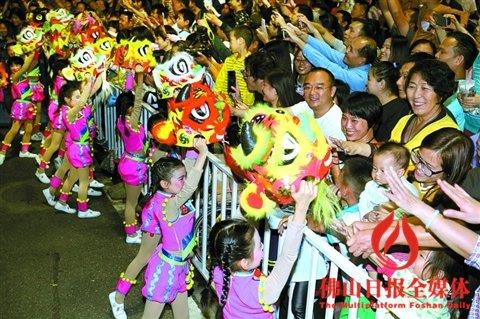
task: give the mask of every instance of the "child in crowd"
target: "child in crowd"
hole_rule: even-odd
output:
[[[375,207],[389,202],[389,199],[384,195],[384,191],[387,190],[387,183],[384,172],[391,167],[392,167],[401,179],[403,184],[408,188],[410,192],[416,196],[418,196],[418,191],[403,175],[408,167],[410,159],[409,151],[403,146],[398,143],[392,142],[387,142],[378,149],[373,157],[372,180],[367,183],[364,190],[360,195],[358,206],[359,212],[359,219],[351,220],[344,220],[348,226],[355,221],[360,220],[368,213],[374,210]]]
[[[148,261],[148,265],[145,275],[145,285],[141,291],[147,299],[143,318],[159,318],[165,303],[171,303],[175,318],[188,318],[187,291],[187,285],[186,281],[190,266],[189,260],[195,243],[193,228],[195,220],[195,208],[189,199],[198,186],[202,174],[207,152],[207,147],[203,138],[194,138],[194,148],[198,150],[198,156],[186,179],[186,168],[180,160],[173,158],[162,158],[157,161],[152,168],[152,187],[150,192],[154,194],[142,211],[142,238],[140,250],[125,272],[121,274],[115,291],[109,294],[109,298],[113,313],[115,318],[127,318],[123,302],[137,276]],[[191,152],[187,152],[186,162],[191,160]],[[158,246],[161,236],[163,241]]]
[[[337,184],[338,188],[337,195],[344,205],[342,209],[337,215],[337,220],[332,224],[331,229],[343,235],[346,235],[343,220],[355,220],[359,214],[359,209],[358,205],[360,196],[364,189],[366,184],[371,181],[372,163],[369,159],[362,157],[351,157],[344,160],[344,165],[339,176]],[[337,243],[340,241],[331,234],[327,234],[328,241],[331,243]],[[346,248],[342,250],[345,252]]]
[[[215,289],[223,314],[223,318],[273,318],[273,304],[277,301],[295,261],[302,238],[302,232],[306,223],[305,218],[309,205],[316,196],[317,189],[313,182],[302,181],[298,190],[292,189],[292,195],[295,200],[295,212],[289,222],[285,235],[285,242],[281,253],[271,273],[267,276],[263,275],[258,268],[263,257],[263,248],[258,231],[246,221],[237,219],[226,220],[215,224],[209,235],[209,250],[212,260],[209,284],[213,281]]]
[[[217,92],[227,94],[232,92],[232,88],[229,85],[229,73],[236,75],[230,80],[235,80],[235,86],[238,93],[238,100],[249,106],[253,105],[254,99],[254,94],[249,91],[245,80],[242,73],[245,67],[245,58],[250,54],[248,49],[253,40],[253,32],[248,26],[236,26],[230,33],[230,49],[233,54],[226,58],[216,78],[216,88]],[[234,105],[234,101],[230,99],[230,105]]]
[[[126,243],[137,244],[141,244],[141,233],[137,228],[137,222],[135,214],[135,210],[143,186],[147,181],[147,175],[148,167],[146,162],[149,145],[149,140],[144,127],[139,121],[142,109],[143,87],[143,73],[138,73],[138,80],[134,96],[132,92],[124,92],[119,95],[116,100],[117,120],[117,131],[122,140],[125,150],[119,161],[118,170],[120,176],[125,185],[126,197],[124,220],[124,230],[126,234]]]
[[[180,40],[185,41],[192,32],[192,27],[195,22],[195,15],[190,9],[182,9],[178,12],[176,24],[173,25],[173,29],[177,32],[177,36],[171,36],[170,39],[173,39],[175,43]]]
[[[20,129],[23,125],[25,131],[22,140],[21,150],[18,157],[35,158],[35,154],[29,152],[30,140],[33,127],[33,121],[35,118],[37,110],[35,105],[32,101],[33,92],[26,75],[34,64],[36,52],[31,52],[25,59],[18,57],[12,57],[9,61],[9,65],[11,73],[10,79],[12,83],[12,97],[14,100],[11,109],[12,126],[5,136],[0,151],[0,165],[2,165],[5,159],[5,156],[9,149],[13,140]]]

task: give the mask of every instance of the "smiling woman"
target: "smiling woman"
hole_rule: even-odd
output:
[[[394,128],[391,135],[391,140],[402,143],[410,150],[418,147],[427,135],[442,128],[448,127],[458,129],[457,125],[447,112],[443,105],[446,98],[452,94],[455,87],[454,74],[446,63],[431,59],[416,64],[410,71],[406,79],[406,92],[407,98],[412,108],[413,114],[402,117]],[[409,170],[413,170],[413,165],[411,165]]]

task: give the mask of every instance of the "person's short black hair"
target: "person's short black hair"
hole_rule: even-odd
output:
[[[427,84],[432,87],[434,91],[439,97],[439,102],[442,103],[453,94],[456,89],[457,85],[455,81],[455,74],[446,63],[440,61],[435,59],[427,59],[420,63],[416,63],[409,72],[409,73],[406,79],[405,86],[407,87],[413,75],[418,73]]]
[[[419,39],[415,41],[410,45],[409,52],[411,53],[412,51],[416,46],[424,44],[429,45],[432,50],[433,54],[433,56],[436,54],[437,50],[435,43],[427,39]]]
[[[384,80],[387,90],[398,96],[398,87],[396,83],[399,78],[399,69],[395,67],[394,63],[389,61],[380,61],[373,64],[370,70],[375,78],[378,82]]]
[[[244,39],[247,48],[250,46],[253,40],[253,33],[250,27],[243,25],[239,25],[235,27],[234,27],[232,31],[232,32],[236,39],[240,38]]]
[[[345,82],[341,80],[335,78],[334,85],[336,89],[334,98],[335,97],[337,101],[337,105],[342,105],[344,101],[350,93],[350,86]]]
[[[410,161],[410,153],[408,149],[403,145],[399,143],[391,141],[388,141],[379,147],[373,156],[387,155],[392,156],[396,164],[403,169],[407,169],[409,165]]]
[[[344,10],[338,10],[337,13],[341,13],[343,18],[343,20],[347,22],[347,26],[352,22],[352,18],[350,13],[348,11]]]
[[[265,50],[259,50],[248,56],[245,60],[245,68],[250,74],[254,79],[265,79],[266,75],[273,69],[274,69],[277,64],[275,57],[269,52]]]
[[[13,56],[8,59],[8,66],[11,67],[13,65],[18,65],[22,66],[24,63],[24,59],[18,56]]]
[[[453,49],[455,53],[464,57],[464,63],[465,69],[469,69],[472,67],[473,63],[476,58],[478,54],[478,50],[475,43],[474,39],[470,36],[458,31],[454,31],[446,37],[454,38],[457,42],[456,46]]]
[[[350,187],[355,197],[358,199],[362,191],[364,190],[366,183],[372,180],[371,173],[373,166],[371,160],[367,158],[359,156],[349,157],[344,161],[344,165],[341,172],[343,183]]]
[[[127,16],[130,21],[133,17],[133,13],[131,11],[125,10],[121,10],[118,15],[120,17],[122,15],[123,15]]]
[[[369,128],[377,129],[376,128],[382,116],[382,106],[379,100],[375,95],[365,92],[354,92],[350,94],[340,106],[343,113],[348,113],[356,117],[366,120]]]
[[[435,57],[425,52],[417,52],[406,57],[402,64],[403,65],[407,63],[415,63],[430,59],[434,59]]]
[[[329,84],[332,86],[334,86],[335,81],[335,77],[331,71],[325,68],[321,67],[313,67],[307,75],[310,74],[317,72],[323,72],[327,74],[329,79]]]
[[[365,58],[365,64],[370,64],[374,63],[377,57],[377,48],[378,50],[376,43],[374,39],[367,37],[361,37],[366,40],[366,42],[363,47],[359,50],[359,54],[360,56]]]
[[[314,16],[313,15],[313,11],[311,7],[306,5],[305,5],[300,4],[295,7],[298,9],[298,13],[303,14],[309,21],[313,21]]]
[[[189,21],[188,27],[191,27],[192,25],[195,21],[195,15],[192,10],[185,8],[178,11],[178,15],[181,15],[185,21]]]
[[[361,23],[362,25],[362,27],[360,31],[360,35],[366,36],[369,37],[373,39],[375,39],[376,33],[376,28],[375,24],[371,19],[367,19],[355,18],[356,19],[352,19],[352,22],[356,21]]]
[[[155,42],[155,38],[154,35],[150,29],[145,26],[141,25],[142,26],[137,26],[132,29],[130,35],[131,37],[136,39],[137,40],[141,41],[146,39],[152,42]]]

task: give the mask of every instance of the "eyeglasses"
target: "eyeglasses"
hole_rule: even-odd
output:
[[[443,170],[434,171],[430,168],[428,163],[425,162],[422,158],[419,153],[419,147],[415,148],[411,151],[411,159],[412,161],[418,168],[424,174],[429,177],[433,175],[438,174],[443,172]]]
[[[315,86],[308,84],[307,84],[303,86],[304,93],[306,91],[311,91],[315,89],[319,94],[323,94],[327,89],[331,88],[331,86]]]

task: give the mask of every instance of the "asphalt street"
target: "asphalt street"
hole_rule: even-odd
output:
[[[41,183],[34,176],[36,165],[34,159],[17,157],[18,147],[12,149],[0,170],[0,318],[16,319],[31,318],[112,318],[108,298],[109,292],[113,291],[116,279],[136,254],[139,246],[125,244],[122,226],[122,217],[115,210],[107,196],[90,198],[90,205],[92,209],[101,211],[102,215],[94,219],[80,219],[75,215],[56,213],[54,209],[47,204],[41,191],[48,186]],[[138,285],[133,288],[127,299],[127,312],[130,318],[141,318],[144,306],[140,291],[142,284],[142,274]],[[171,318],[171,311],[165,311],[161,318]],[[74,195],[70,199],[70,207],[76,203]],[[104,176],[103,181],[108,182]]]

